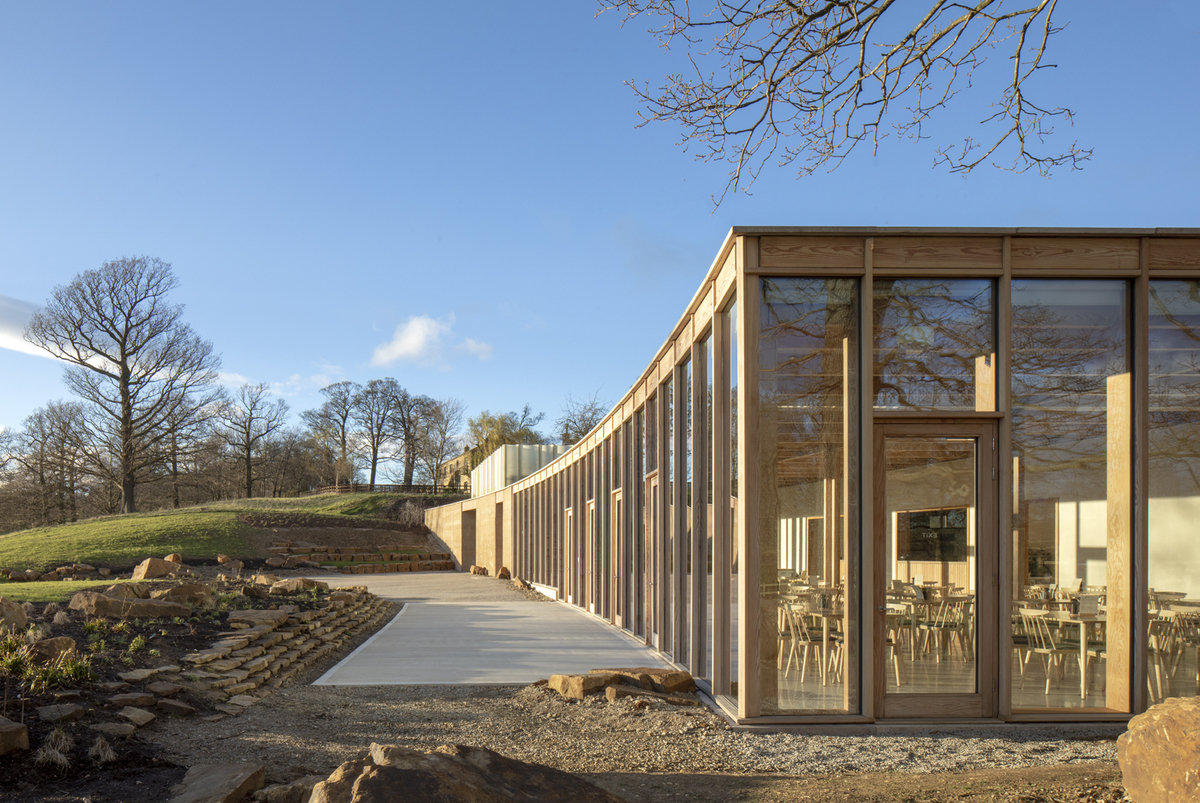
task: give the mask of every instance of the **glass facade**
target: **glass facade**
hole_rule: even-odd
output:
[[[732,236],[730,246],[668,341],[598,435],[494,501],[498,517],[512,517],[495,536],[515,571],[610,620],[693,674],[728,712],[742,721],[845,722],[958,718],[1034,721],[1121,720],[1166,697],[1200,695],[1200,545],[1192,526],[1200,516],[1200,235],[909,231],[865,235],[801,230]],[[486,518],[465,503],[451,514],[474,521],[480,544],[461,550],[486,562]]]
[[[857,281],[844,279],[763,278],[760,283],[758,347],[758,435],[756,447],[759,476],[759,576],[760,690],[763,712],[845,713],[859,709],[858,569],[848,534],[857,532],[857,496],[852,492],[857,428],[858,302]]]

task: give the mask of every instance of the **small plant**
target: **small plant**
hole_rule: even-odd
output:
[[[45,740],[45,744],[64,754],[68,754],[74,749],[74,738],[60,727],[54,729]]]
[[[83,625],[84,632],[89,635],[104,633],[110,629],[107,620],[101,619],[86,620]]]
[[[71,616],[66,612],[61,610],[54,614],[52,621],[55,626],[62,627],[71,623]]]
[[[34,757],[34,761],[37,766],[49,768],[64,772],[70,768],[70,759],[64,754],[46,743],[41,746],[36,752]]]
[[[88,756],[91,761],[98,765],[106,764],[116,760],[117,756],[112,748],[104,737],[101,735],[96,738],[88,752]]]
[[[153,649],[148,650],[147,654],[148,656],[157,658],[161,655],[161,651],[156,648],[151,648]]]
[[[111,625],[111,632],[116,633],[126,633],[130,631],[130,624],[128,620],[122,619]]]
[[[49,602],[45,607],[43,611],[43,617],[48,618],[53,618],[62,609],[56,602]]]
[[[37,694],[56,688],[85,684],[91,682],[95,676],[90,656],[80,656],[73,653],[64,653],[48,663],[43,664],[27,663],[20,677],[31,692]]]
[[[127,647],[127,653],[134,654],[146,648],[147,641],[144,635],[139,634],[133,637],[130,641]]]
[[[108,644],[106,639],[102,638],[96,638],[89,642],[89,650],[93,653],[102,653],[108,651]]]

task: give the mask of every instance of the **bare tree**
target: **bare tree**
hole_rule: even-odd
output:
[[[238,460],[244,464],[244,489],[247,498],[253,496],[254,469],[255,459],[273,433],[285,424],[289,405],[283,400],[270,400],[268,386],[262,383],[254,385],[244,385],[238,390],[237,398],[224,405],[218,417],[222,425],[221,434],[226,443],[237,452]]]
[[[442,480],[443,467],[447,460],[459,453],[459,441],[465,417],[465,404],[460,400],[452,398],[437,400],[428,398],[416,445],[416,452],[420,462],[434,484],[440,484]]]
[[[555,422],[561,436],[561,442],[565,445],[570,445],[579,441],[603,420],[608,408],[598,400],[599,390],[586,399],[577,400],[570,395],[565,398],[562,414]]]
[[[402,390],[394,378],[370,380],[354,397],[352,417],[360,428],[368,454],[369,474],[369,483],[373,491],[378,465],[381,459],[389,459],[387,450],[399,437],[396,419],[396,404],[398,395]]]
[[[526,404],[520,412],[512,412],[497,414],[484,410],[477,417],[469,419],[467,423],[468,429],[467,439],[471,446],[471,467],[476,466],[484,459],[502,445],[511,444],[538,444],[547,442],[546,438],[534,428],[541,422],[545,414],[541,412],[534,413],[531,406]]]
[[[748,189],[771,158],[805,176],[827,165],[832,170],[864,140],[876,151],[889,126],[902,136],[920,140],[930,119],[975,82],[996,80],[999,97],[977,126],[958,145],[938,147],[935,163],[965,173],[1005,152],[1016,152],[1006,167],[1020,172],[1034,168],[1044,175],[1057,166],[1076,168],[1092,154],[1073,142],[1063,149],[1042,151],[1056,118],[1071,122],[1072,110],[1035,103],[1026,93],[1037,71],[1054,66],[1046,61],[1049,40],[1062,29],[1052,22],[1058,0],[977,0],[972,5],[946,0],[927,0],[923,5],[895,0],[769,0],[698,3],[681,0],[600,0],[601,9],[623,11],[627,21],[641,17],[655,19],[651,31],[665,48],[683,47],[691,72],[667,75],[660,89],[630,83],[643,102],[642,123],[672,119],[682,126],[681,144],[705,161],[727,161],[731,166],[727,186],[715,199],[718,204],[731,189]],[[996,47],[1002,47],[1011,67],[994,75],[980,69]]]
[[[397,386],[394,392],[393,418],[397,437],[401,443],[403,451],[403,485],[412,485],[419,454],[420,431],[429,406],[432,400],[425,396],[411,394],[404,388]]]
[[[209,343],[200,339],[182,319],[183,306],[168,304],[167,296],[178,284],[169,264],[152,257],[132,257],[107,262],[98,269],[81,272],[70,284],[56,288],[45,308],[34,315],[24,333],[27,340],[70,364],[65,373],[66,386],[90,406],[89,417],[111,449],[114,460],[97,461],[96,468],[111,474],[121,490],[121,512],[136,512],[135,490],[141,474],[158,459],[156,447],[169,431],[163,424],[186,404],[206,405],[218,392],[212,388],[220,362]]]
[[[352,483],[354,470],[351,452],[352,421],[355,397],[363,389],[358,383],[343,381],[326,386],[319,391],[327,398],[320,408],[304,412],[302,418],[318,442],[331,446],[336,453],[335,474],[335,485],[340,485],[343,477]]]

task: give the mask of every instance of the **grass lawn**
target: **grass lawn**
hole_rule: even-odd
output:
[[[79,581],[16,582],[0,581],[0,596],[14,601],[43,603],[68,601],[77,591],[84,590],[98,586],[102,588],[117,582],[114,578]]]
[[[186,556],[215,557],[217,553],[240,554],[247,548],[246,536],[253,530],[237,521],[237,512],[193,509],[100,518],[69,524],[22,531],[0,536],[0,567],[45,569],[75,562],[106,565],[133,564],[148,556],[158,556],[178,552]]]

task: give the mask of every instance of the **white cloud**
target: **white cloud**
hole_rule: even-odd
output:
[[[24,339],[23,332],[33,314],[39,308],[35,305],[18,299],[0,295],[0,348],[53,359],[49,353],[35,346]]]
[[[251,380],[246,376],[233,372],[225,372],[223,371],[218,373],[218,383],[223,386],[232,389],[238,388],[243,385],[252,384]]]
[[[427,316],[413,316],[397,327],[391,340],[376,347],[371,360],[373,365],[382,366],[390,364],[398,360],[427,361],[434,361],[440,356],[443,339],[450,334],[453,321],[453,315],[446,321],[439,321]]]
[[[472,338],[466,338],[458,347],[459,349],[475,356],[482,360],[488,360],[492,357],[493,348],[490,344],[478,341]]]

